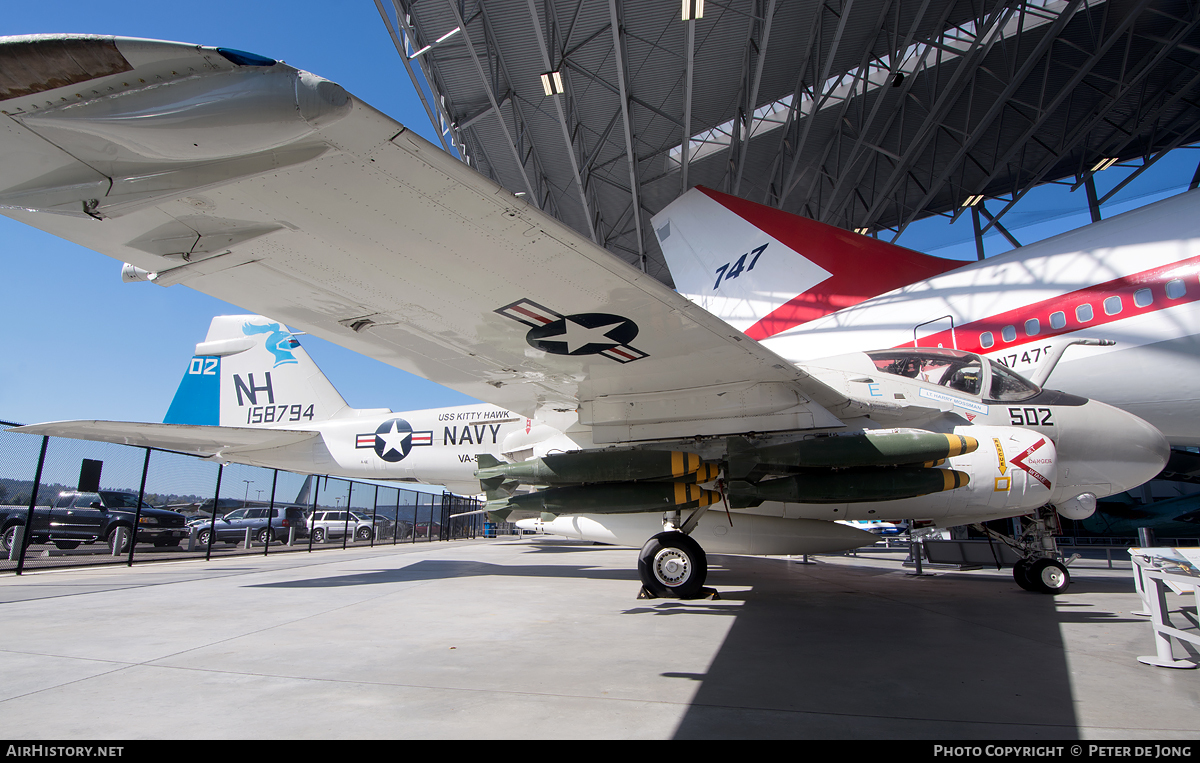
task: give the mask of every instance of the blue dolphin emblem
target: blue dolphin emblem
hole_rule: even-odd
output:
[[[294,356],[291,350],[299,346],[299,342],[293,337],[291,333],[286,331],[277,323],[273,323],[263,326],[248,323],[243,326],[243,333],[247,336],[262,334],[269,334],[265,341],[265,346],[275,357],[274,367],[284,364],[294,363],[298,364],[298,360]]]

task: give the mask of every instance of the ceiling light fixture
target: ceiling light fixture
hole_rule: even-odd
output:
[[[542,73],[540,76],[544,92],[546,96],[562,94],[565,90],[561,73],[560,71]]]
[[[437,45],[448,39],[455,34],[461,31],[461,27],[457,27],[452,30],[438,39],[433,43],[425,46],[407,57],[411,60],[417,58]]]

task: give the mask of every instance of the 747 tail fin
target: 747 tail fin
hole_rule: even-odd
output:
[[[695,187],[674,201],[651,220],[678,292],[754,339],[765,339],[788,329],[909,284],[960,267],[964,263],[933,257],[703,187]]]

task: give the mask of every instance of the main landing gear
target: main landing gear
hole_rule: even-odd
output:
[[[1052,506],[1045,506],[1035,512],[1031,521],[1017,538],[998,533],[982,525],[974,525],[989,536],[1006,544],[1022,557],[1013,567],[1014,580],[1024,590],[1052,595],[1063,593],[1068,589],[1071,579],[1066,565],[1078,558],[1076,553],[1065,564],[1058,561],[1057,550],[1053,538],[1058,529],[1058,514]]]
[[[684,599],[695,598],[701,594],[707,573],[707,561],[705,553],[696,541],[679,531],[669,531],[655,535],[643,546],[638,559],[638,572],[644,587],[638,598],[677,598]]]
[[[688,535],[695,527],[705,508],[699,508],[685,522],[680,524],[680,514],[676,512],[674,522],[664,521],[665,531],[654,536],[643,546],[638,559],[638,570],[642,585],[638,599],[663,598],[693,599],[698,598],[719,598],[715,589],[704,587],[707,571],[707,560],[705,552],[697,542]]]

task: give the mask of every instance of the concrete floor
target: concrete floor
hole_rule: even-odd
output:
[[[462,542],[59,571],[0,577],[0,739],[274,738],[660,738],[1197,739],[1200,716],[1200,670],[1174,671],[1140,665],[1135,657],[1153,653],[1150,626],[1129,612],[1140,607],[1128,571],[1073,566],[1074,583],[1066,595],[1051,597],[1020,591],[1007,571],[945,572],[914,578],[894,551],[828,558],[807,566],[781,559],[711,556],[708,583],[721,593],[717,601],[637,600],[636,550],[541,539]],[[1195,601],[1171,594],[1168,603],[1195,618]],[[1177,645],[1177,657],[1197,658]]]

